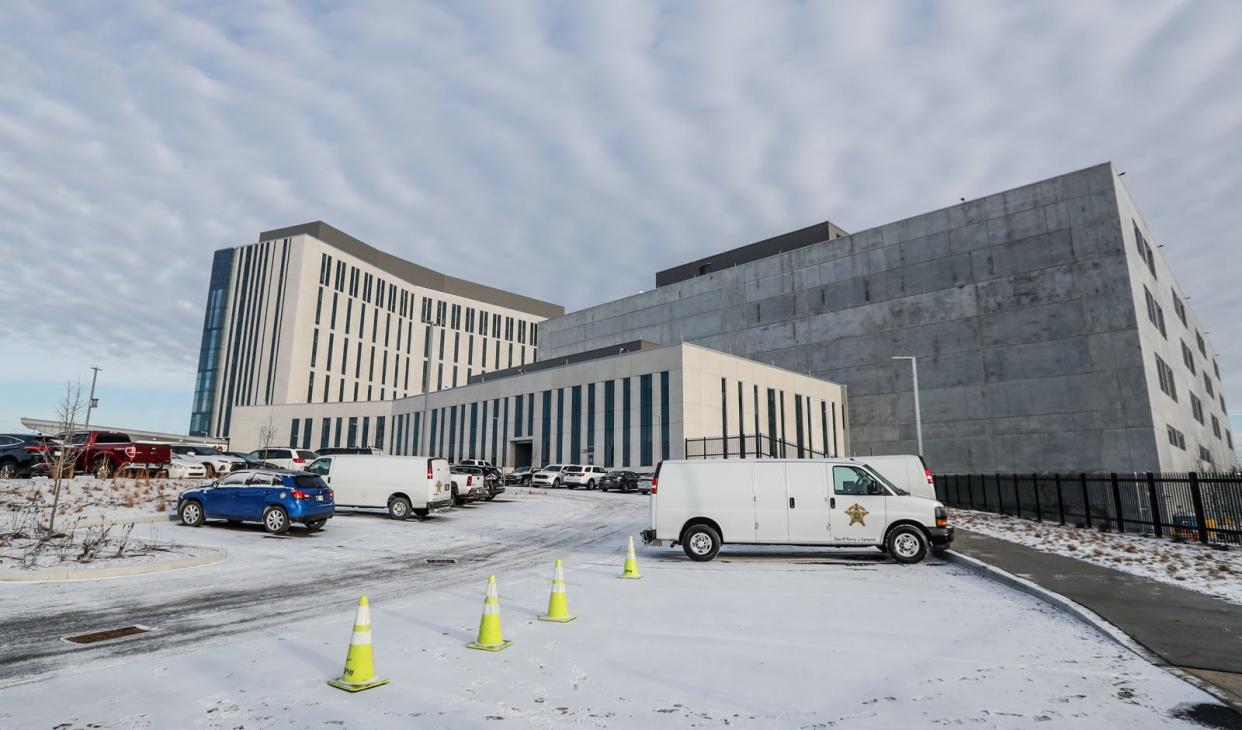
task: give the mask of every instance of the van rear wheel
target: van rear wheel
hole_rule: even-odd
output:
[[[922,530],[910,525],[902,525],[893,529],[888,535],[885,542],[888,554],[897,562],[905,564],[911,564],[920,562],[925,558],[928,552],[928,541]]]
[[[407,520],[412,510],[411,502],[404,497],[397,496],[390,499],[388,503],[388,513],[391,518],[397,520]]]
[[[720,535],[716,530],[705,524],[696,524],[686,529],[682,536],[681,542],[685,553],[692,560],[698,562],[704,562],[712,560],[719,552],[722,542]]]

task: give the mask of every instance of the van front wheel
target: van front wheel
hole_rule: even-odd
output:
[[[928,550],[928,542],[926,537],[920,529],[910,525],[903,525],[893,529],[888,535],[886,541],[887,551],[892,558],[899,563],[908,564],[918,563],[926,557]]]
[[[688,528],[684,533],[681,540],[684,552],[692,560],[698,562],[704,562],[712,560],[719,552],[722,542],[721,538],[718,532],[706,524],[696,524]]]

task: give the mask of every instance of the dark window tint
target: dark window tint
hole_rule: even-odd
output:
[[[326,483],[317,475],[308,475],[304,474],[295,476],[293,478],[294,483],[297,487],[305,489],[323,489],[327,487]]]

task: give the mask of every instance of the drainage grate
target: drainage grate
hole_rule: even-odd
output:
[[[455,564],[458,562],[457,559],[451,558],[433,558],[425,560],[429,564]]]
[[[152,631],[149,627],[137,625],[131,625],[123,627],[66,637],[65,641],[76,644],[90,644],[133,636]]]

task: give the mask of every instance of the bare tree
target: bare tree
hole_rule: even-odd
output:
[[[55,418],[60,434],[59,444],[49,441],[43,452],[43,458],[53,480],[53,500],[47,526],[47,538],[50,539],[55,533],[54,526],[63,479],[71,476],[82,446],[73,442],[80,418],[85,410],[80,383],[67,381],[64,395],[56,407]]]
[[[271,447],[275,440],[277,430],[273,424],[270,414],[267,423],[259,429],[259,449],[267,449]]]

